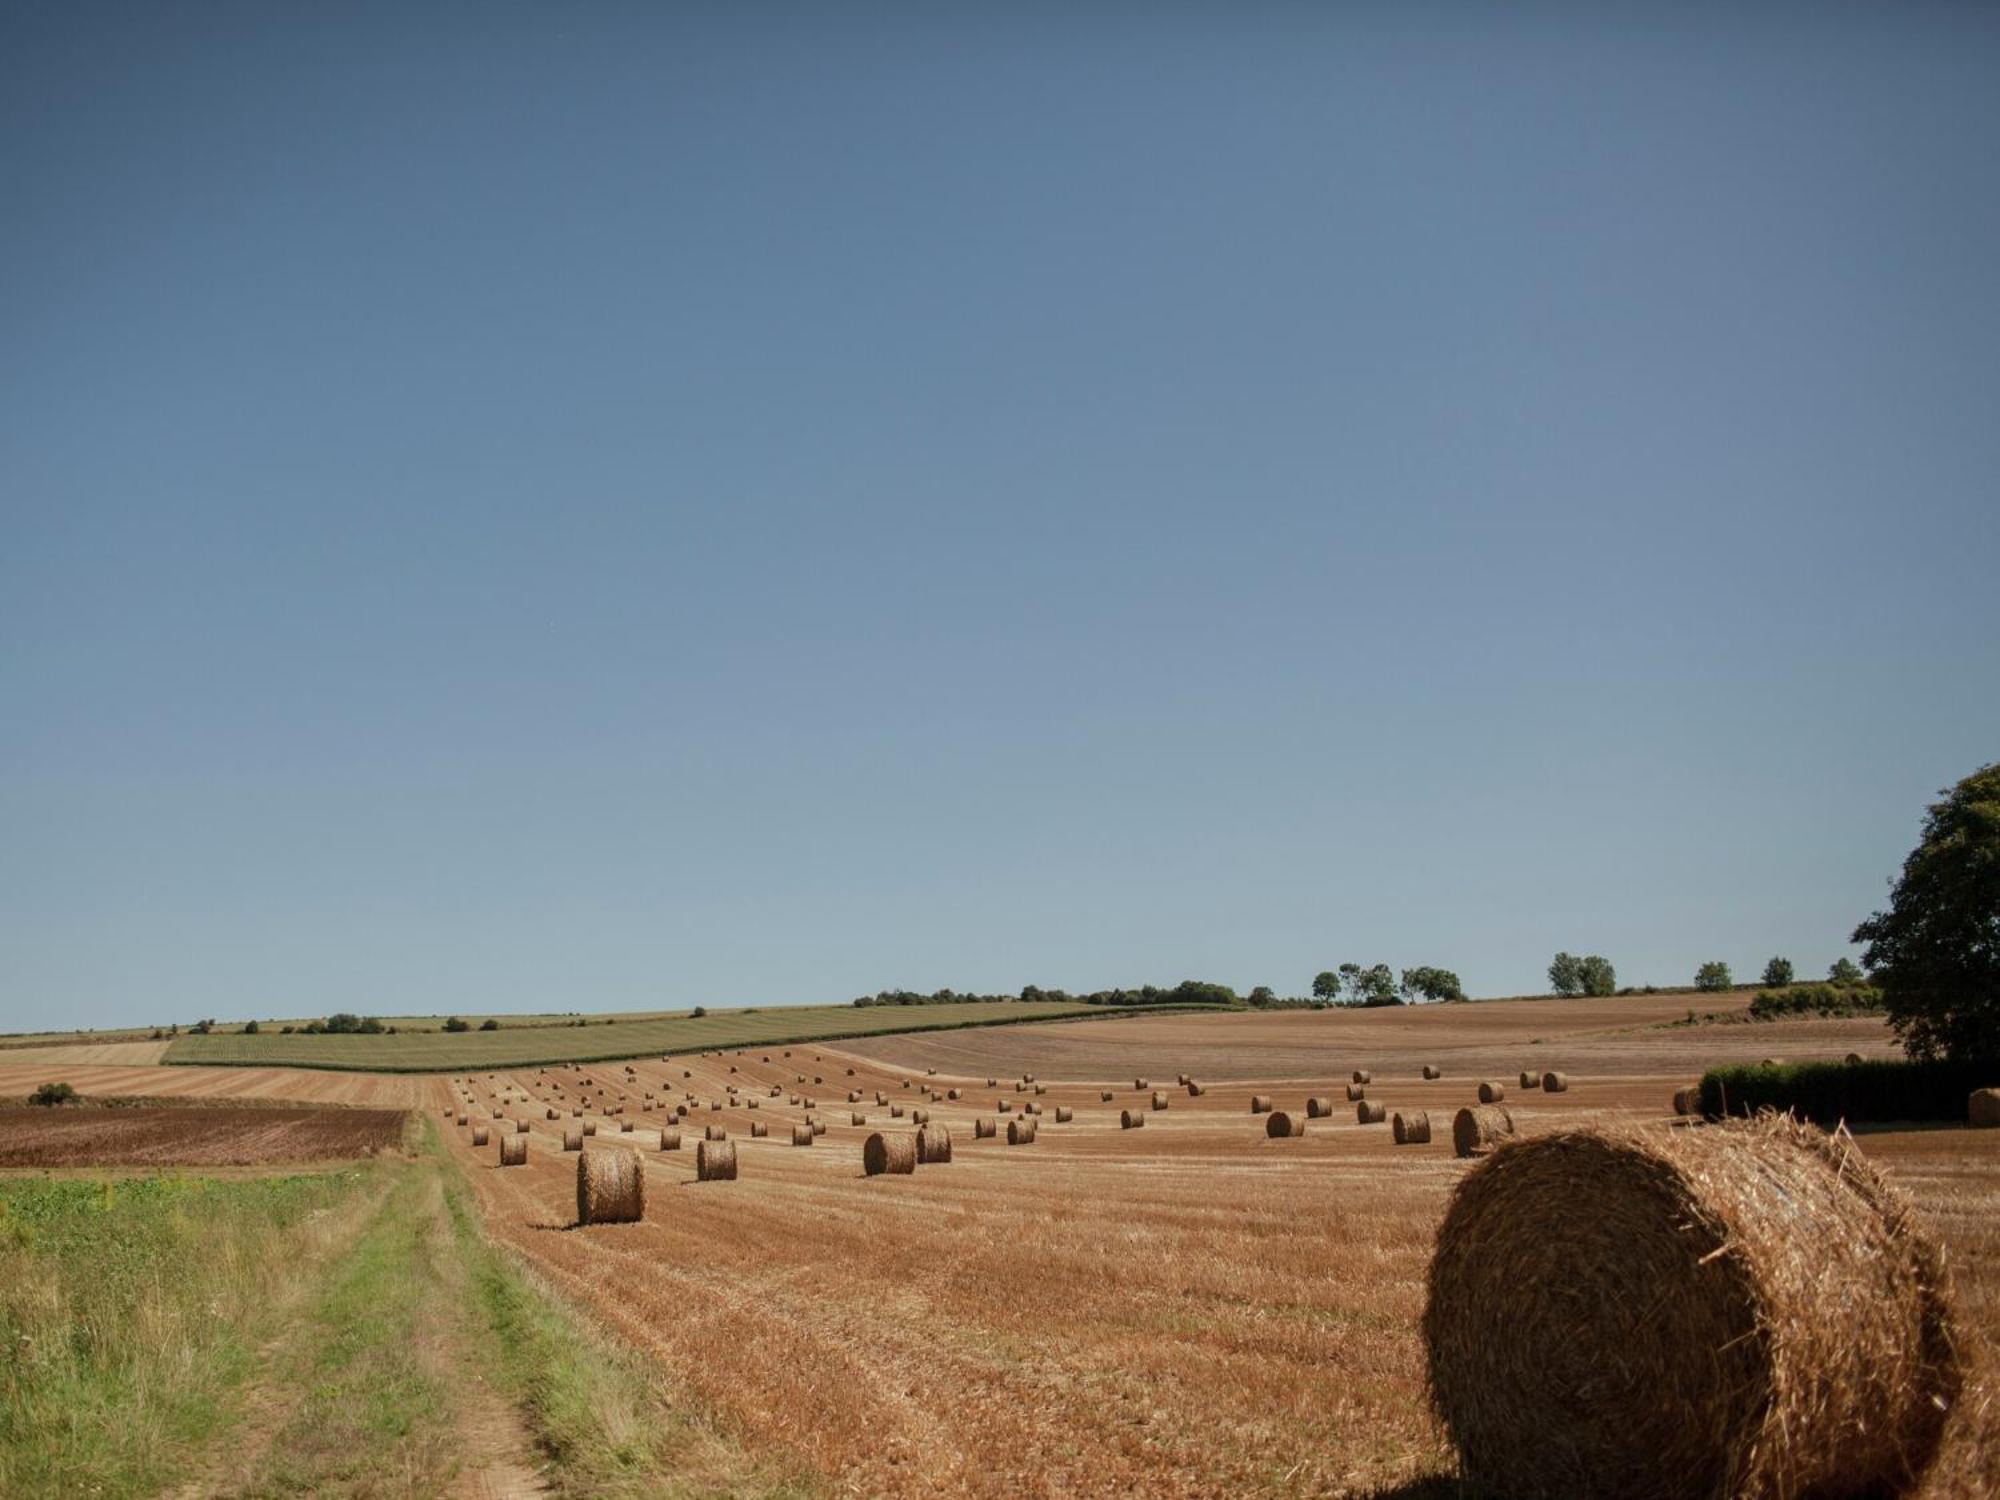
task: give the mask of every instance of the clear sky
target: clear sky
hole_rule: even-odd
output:
[[[0,1029],[299,1014],[841,1001],[886,986],[983,990],[1210,979],[1295,993],[1341,960],[1451,966],[1476,995],[1536,989],[1555,949],[1605,953],[1626,983],[1685,983],[1703,958],[1823,971],[1896,872],[1935,790],[2000,755],[2000,17],[1988,6],[1027,6],[36,4],[0,4]]]

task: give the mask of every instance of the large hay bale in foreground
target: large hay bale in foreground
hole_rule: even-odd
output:
[[[1975,1128],[1991,1128],[2000,1127],[2000,1089],[1984,1088],[1973,1092],[1968,1099],[1968,1123]]]
[[[1696,1131],[1575,1130],[1504,1145],[1461,1180],[1437,1235],[1423,1325],[1433,1402],[1460,1453],[1464,1479],[1474,1491],[1528,1497],[1615,1495],[1633,1500],[1894,1494],[1912,1489],[1930,1463],[1961,1376],[1940,1256],[1901,1195],[1864,1160],[1844,1132],[1831,1137],[1781,1116]]]
[[[1468,1108],[1459,1109],[1454,1119],[1453,1136],[1455,1154],[1461,1158],[1484,1154],[1504,1138],[1514,1135],[1515,1126],[1510,1112],[1502,1108]]]
[[[725,1140],[703,1140],[696,1145],[697,1181],[732,1181],[737,1179],[737,1163],[735,1143]]]
[[[1285,1138],[1302,1137],[1305,1132],[1305,1121],[1303,1117],[1294,1116],[1283,1110],[1275,1110],[1266,1117],[1266,1130],[1267,1138]]]
[[[916,1144],[918,1159],[923,1164],[948,1164],[952,1158],[952,1144],[948,1128],[941,1124],[926,1121],[916,1132]]]
[[[525,1165],[527,1158],[527,1137],[518,1133],[510,1136],[503,1136],[500,1141],[499,1161],[502,1167],[518,1166]]]
[[[1361,1124],[1382,1123],[1386,1117],[1386,1106],[1379,1102],[1363,1100],[1356,1104],[1357,1122]]]
[[[914,1172],[918,1159],[917,1140],[907,1132],[891,1135],[878,1132],[870,1135],[864,1143],[863,1154],[864,1174],[870,1176],[887,1174],[906,1175]]]
[[[1483,1105],[1495,1104],[1504,1100],[1506,1092],[1505,1085],[1497,1080],[1487,1080],[1480,1083],[1477,1093],[1479,1103]]]
[[[577,1172],[578,1225],[635,1222],[643,1218],[644,1172],[637,1150],[623,1145],[580,1154]]]
[[[1431,1129],[1427,1112],[1417,1111],[1409,1113],[1397,1112],[1391,1119],[1393,1142],[1398,1145],[1429,1143],[1431,1136]]]

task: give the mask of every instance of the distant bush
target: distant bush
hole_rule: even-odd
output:
[[[203,1019],[197,1021],[190,1029],[191,1034],[208,1035],[214,1031],[215,1023],[213,1019]]]
[[[708,1013],[705,1006],[697,1005],[692,1010],[690,1014],[693,1019],[705,1018]]]
[[[443,1024],[443,1030],[448,1033],[463,1033],[471,1029],[468,1023],[460,1017],[454,1015],[447,1018]]]
[[[260,1024],[257,1020],[253,1019],[244,1024],[243,1033],[247,1035],[254,1035],[259,1034],[261,1030]]]
[[[1790,960],[1781,956],[1776,956],[1769,961],[1764,969],[1761,982],[1768,987],[1781,988],[1792,984],[1794,979],[1794,969]]]
[[[37,1087],[31,1097],[31,1103],[38,1106],[51,1107],[67,1104],[75,1101],[78,1097],[74,1089],[66,1082],[45,1082]]]
[[[497,1018],[489,1017],[482,1021],[478,1029],[483,1032],[496,1031],[500,1029],[500,1023]]]
[[[1697,990],[1708,992],[1727,990],[1732,987],[1733,981],[1729,965],[1721,961],[1709,961],[1700,965],[1696,973],[1694,982]]]
[[[1881,990],[1865,985],[1838,985],[1830,982],[1788,986],[1782,990],[1762,990],[1752,1001],[1748,1013],[1753,1020],[1764,1021],[1803,1016],[1848,1017],[1883,1013],[1884,999]]]
[[[1920,1121],[1963,1121],[1967,1118],[1968,1098],[1975,1089],[2000,1085],[2000,1061],[1948,1062],[1893,1059],[1852,1063],[1815,1062],[1769,1067],[1741,1065],[1709,1071],[1700,1082],[1702,1109],[1707,1116],[1746,1115],[1765,1109],[1788,1111],[1828,1128],[1841,1122]]]
[[[1863,976],[1862,971],[1850,958],[1842,957],[1829,967],[1829,981],[1838,984],[1849,984],[1861,982]]]

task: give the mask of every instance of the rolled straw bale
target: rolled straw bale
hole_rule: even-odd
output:
[[[814,1136],[820,1136],[825,1134],[828,1128],[826,1122],[820,1119],[814,1119],[809,1122],[809,1126]]]
[[[1143,1127],[1145,1123],[1145,1117],[1142,1111],[1131,1109],[1121,1110],[1120,1117],[1121,1129],[1130,1129]]]
[[[1453,1137],[1455,1154],[1461,1158],[1484,1154],[1503,1138],[1514,1135],[1514,1125],[1510,1111],[1500,1108],[1478,1108],[1466,1107],[1459,1110],[1454,1118]]]
[[[1350,1081],[1355,1084],[1364,1085],[1372,1082],[1372,1071],[1364,1069],[1357,1069],[1352,1072]]]
[[[1422,1077],[1426,1080],[1436,1080],[1442,1077],[1441,1068],[1436,1065],[1426,1064],[1422,1068]]]
[[[1783,1059],[1775,1057],[1767,1057],[1760,1060],[1758,1065],[1762,1067],[1777,1067],[1783,1065]]]
[[[1559,1072],[1551,1071],[1543,1074],[1541,1080],[1541,1087],[1545,1093],[1555,1093],[1566,1092],[1569,1086],[1566,1074]]]
[[[1100,1102],[1111,1102],[1113,1098],[1113,1092],[1109,1090],[1104,1090],[1100,1092]]]
[[[1188,1094],[1193,1097],[1199,1097],[1203,1095],[1207,1092],[1207,1086],[1191,1081],[1187,1087]]]
[[[1009,1113],[1012,1109],[1011,1101],[1002,1098],[997,1100],[995,1107],[997,1113],[1004,1114]]]
[[[1311,1118],[1327,1118],[1333,1114],[1332,1099],[1322,1096],[1310,1096],[1306,1101],[1306,1117]]]
[[[583,1113],[582,1108],[572,1108],[571,1115],[572,1118],[581,1118]]]
[[[1975,1128],[1991,1128],[2000,1127],[2000,1089],[1985,1088],[1974,1091],[1968,1098],[1968,1123]]]
[[[578,1225],[636,1222],[643,1217],[644,1193],[644,1174],[639,1154],[630,1147],[620,1146],[580,1154],[577,1172]]]
[[[1258,1095],[1252,1095],[1250,1103],[1250,1112],[1256,1114],[1269,1112],[1272,1108],[1272,1101],[1270,1096]]]
[[[1073,1120],[1073,1108],[1066,1106],[1057,1106],[1055,1111],[1054,1118],[1057,1123],[1067,1123]]]
[[[1031,1083],[1035,1082],[1035,1075],[1031,1072],[1024,1072],[1022,1078],[1024,1082]],[[935,1069],[930,1070],[934,1073]]]
[[[550,1107],[545,1110],[545,1120],[553,1121],[559,1118],[559,1113],[554,1107]]]
[[[1540,1074],[1529,1070],[1522,1070],[1518,1076],[1519,1087],[1524,1091],[1534,1090],[1540,1086]]]
[[[722,1141],[727,1140],[728,1136],[726,1128],[715,1125],[706,1125],[704,1129],[704,1141]]]
[[[697,1181],[732,1181],[737,1179],[737,1162],[734,1142],[723,1140],[704,1140],[696,1145]]]
[[[1047,1091],[1047,1086],[1043,1084],[1034,1084],[1034,1093],[1037,1095],[1046,1095]]]
[[[1305,1132],[1305,1119],[1277,1109],[1267,1116],[1266,1125],[1267,1138],[1283,1138],[1302,1137]]]
[[[924,1164],[936,1164],[949,1163],[952,1158],[952,1143],[948,1128],[942,1124],[925,1123],[918,1130],[915,1136],[918,1160]]]
[[[629,1120],[625,1120],[620,1122],[620,1133],[630,1133],[633,1129],[633,1122]]]
[[[1386,1106],[1379,1102],[1363,1100],[1356,1104],[1357,1122],[1361,1124],[1382,1123],[1386,1117]]]
[[[528,1139],[519,1133],[511,1136],[503,1136],[500,1141],[500,1165],[504,1167],[526,1165]]]
[[[906,1133],[890,1135],[878,1132],[870,1135],[864,1143],[863,1154],[864,1174],[870,1176],[887,1174],[906,1175],[913,1173],[918,1161],[918,1143],[916,1137]]]
[[[768,1137],[768,1126],[762,1122],[752,1122],[750,1129],[750,1136],[754,1139],[760,1139]]]
[[[488,1144],[490,1136],[489,1128],[485,1126],[476,1126],[472,1128],[471,1143],[474,1147],[482,1147]]]
[[[900,1104],[896,1104],[889,1107],[889,1111],[891,1119],[900,1119],[905,1115],[904,1107]]]
[[[1143,1078],[1135,1078],[1133,1086],[1135,1091],[1145,1091],[1150,1087],[1147,1079]]]
[[[984,1118],[979,1118],[974,1120],[974,1139],[993,1138],[997,1133],[997,1122]]]
[[[850,1123],[854,1126],[861,1126],[867,1124],[867,1116],[863,1113],[859,1111],[852,1111],[850,1114]]]
[[[1477,1093],[1478,1101],[1482,1104],[1495,1104],[1504,1099],[1506,1094],[1505,1085],[1497,1080],[1487,1080],[1480,1083]]]
[[[1017,1081],[1014,1085],[1014,1092],[1018,1093],[1027,1091],[1029,1086],[1024,1082]]]
[[[1360,1084],[1350,1083],[1345,1086],[1346,1098],[1350,1103],[1359,1101],[1366,1098],[1366,1086]]]
[[[1041,1115],[1043,1106],[1031,1100],[1024,1103],[1022,1109],[1024,1114],[1031,1115]]]
[[[859,1090],[850,1090],[847,1095],[847,1102],[852,1103],[857,1103],[861,1101],[862,1096]]]
[[[1700,1093],[1700,1084],[1693,1084],[1673,1091],[1673,1106],[1675,1114],[1682,1116],[1696,1116],[1701,1114]]]
[[[594,1137],[597,1132],[596,1122],[586,1121],[582,1127],[582,1133],[587,1137]]]
[[[930,1113],[927,1109],[913,1108],[910,1112],[909,1118],[912,1124],[921,1126],[929,1122]]]
[[[583,1137],[581,1129],[573,1128],[563,1130],[562,1141],[562,1149],[566,1152],[576,1152],[581,1150]]]
[[[960,1097],[960,1090],[955,1087],[947,1090],[946,1096],[948,1100],[957,1101]]]
[[[1169,1106],[1169,1098],[1165,1091],[1155,1091],[1151,1094],[1151,1108],[1156,1111],[1166,1110]]]
[[[1184,1072],[1177,1074],[1176,1079],[1177,1084],[1184,1087],[1189,1081],[1189,1076]]]
[[[988,1077],[985,1085],[989,1088],[996,1088],[998,1085],[997,1077]]]
[[[793,1126],[791,1144],[796,1147],[803,1146],[808,1147],[813,1144],[814,1136],[813,1127],[809,1124],[801,1124]]]
[[[461,1113],[456,1116],[456,1122],[457,1126],[462,1127],[466,1126],[468,1122],[468,1115]]]
[[[681,1147],[681,1133],[677,1130],[662,1130],[660,1134],[659,1149],[663,1151],[679,1151]]]
[[[1407,1114],[1398,1111],[1391,1119],[1393,1142],[1398,1145],[1428,1143],[1432,1137],[1427,1112],[1418,1111]]]
[[[1940,1255],[1901,1194],[1856,1151],[1853,1141],[1777,1115],[1695,1131],[1578,1129],[1504,1145],[1462,1178],[1436,1236],[1423,1324],[1433,1404],[1458,1450],[1466,1487],[1478,1493],[1675,1500],[1683,1496],[1775,1497],[1889,1495],[1915,1490],[1932,1459],[1963,1374]]]
[[[1008,1122],[1007,1140],[1009,1145],[1032,1144],[1036,1137],[1037,1124],[1033,1118],[1018,1117]]]

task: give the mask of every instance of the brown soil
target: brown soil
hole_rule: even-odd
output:
[[[23,1107],[0,1109],[0,1167],[163,1166],[244,1166],[351,1159],[400,1146],[407,1117],[402,1111],[353,1108],[258,1107],[180,1105],[172,1108],[55,1108]]]

